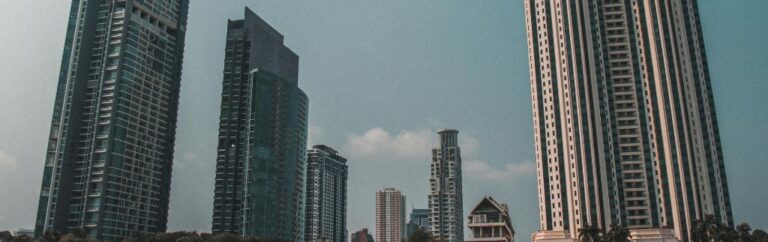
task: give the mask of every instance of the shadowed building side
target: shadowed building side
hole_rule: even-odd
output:
[[[43,174],[35,231],[38,236],[49,230],[65,234],[74,229],[82,229],[92,238],[100,240],[119,240],[137,233],[165,232],[167,220],[182,64],[187,18],[188,0],[161,0],[153,1],[125,0],[91,1],[73,0],[71,6],[63,53]]]
[[[337,151],[332,148],[325,145],[314,145],[307,153],[307,170],[305,236],[305,241],[309,242],[320,241],[345,242],[346,234],[347,186],[348,174],[347,159],[339,155]]]
[[[226,232],[275,240],[300,241],[304,239],[304,202],[308,98],[298,86],[298,56],[282,44],[284,37],[246,7],[244,19],[229,21],[226,39],[225,59],[218,146],[217,152],[212,231],[216,233]]]

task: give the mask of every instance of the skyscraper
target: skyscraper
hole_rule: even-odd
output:
[[[337,151],[325,145],[315,145],[308,151],[307,158],[306,216],[305,223],[305,241],[322,241],[345,242],[346,236],[347,181],[348,179],[348,167],[345,158],[340,156]]]
[[[401,242],[405,235],[405,196],[402,195],[400,191],[394,188],[386,188],[376,193],[376,241],[383,242]]]
[[[726,225],[732,225],[731,208],[705,51],[696,1],[644,0],[562,1],[525,0],[525,9],[528,38],[537,167],[541,232],[534,235],[534,239],[577,238],[578,230],[586,225],[607,229],[612,224],[629,226],[634,237],[653,238],[657,240],[688,240],[692,222],[710,214]]]
[[[138,232],[164,232],[166,228],[180,84],[188,1],[184,0],[160,0],[151,2],[130,0],[87,1],[72,0],[47,150],[35,229],[37,236],[48,230],[66,232],[79,227],[95,239],[117,240]]]
[[[428,206],[431,212],[430,217],[430,231],[438,240],[450,242],[460,242],[464,240],[463,231],[463,200],[462,189],[461,158],[460,149],[458,145],[458,131],[451,129],[439,130],[440,142],[440,147],[432,150],[432,155],[430,183],[431,188],[428,199]]]
[[[227,32],[217,160],[212,231],[216,233],[225,232],[268,239],[297,241],[304,240],[304,219],[307,118],[308,98],[298,86],[298,56],[283,45],[283,36],[246,7],[244,19],[229,21]]]
[[[430,209],[417,209],[413,208],[411,213],[409,221],[406,226],[406,239],[410,238],[410,236],[420,228],[425,231],[429,231],[429,227],[430,225],[429,221]]]

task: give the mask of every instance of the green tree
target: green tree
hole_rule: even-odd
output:
[[[40,237],[41,242],[58,242],[61,236],[58,232],[51,230],[49,230],[44,232],[41,238]]]
[[[8,241],[13,238],[13,235],[8,231],[4,231],[0,232],[0,240],[7,241]]]
[[[415,231],[407,238],[406,242],[430,242],[435,241],[435,238],[427,231],[424,228],[420,227]]]
[[[586,226],[580,229],[579,230],[579,241],[582,242],[601,242],[602,240],[601,236],[602,230],[596,226],[586,225]]]
[[[609,242],[627,242],[631,241],[629,239],[630,235],[629,230],[626,226],[622,225],[617,225],[611,224],[610,229],[605,235],[604,241]]]
[[[752,231],[751,237],[754,242],[768,242],[768,233],[765,232],[765,231],[758,229],[756,229]]]
[[[753,242],[753,240],[750,234],[751,230],[752,230],[750,226],[745,223],[741,223],[743,224],[739,224],[736,228],[736,232],[738,237],[736,241],[739,242]]]

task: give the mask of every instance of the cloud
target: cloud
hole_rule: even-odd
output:
[[[391,160],[419,160],[430,159],[431,153],[431,149],[438,146],[439,138],[435,131],[427,129],[423,129],[415,131],[405,130],[395,135],[381,128],[376,127],[368,130],[362,134],[352,134],[347,137],[347,140],[342,149],[344,152],[352,157],[365,158],[373,158]],[[459,134],[459,144],[463,157],[467,157],[472,156],[479,147],[480,143],[477,139],[468,134]]]
[[[191,151],[185,151],[178,155],[175,160],[174,159],[174,165],[173,163],[174,168],[183,169],[187,168],[190,165],[195,165],[200,162],[197,162],[197,155],[195,152]]]
[[[431,153],[431,149],[437,142],[437,136],[428,130],[414,131],[402,131],[396,135],[392,135],[388,132],[380,128],[374,128],[367,131],[363,135],[353,134],[348,136],[346,144],[343,145],[343,150],[352,157],[371,158],[375,157],[402,160],[428,159]]]
[[[323,138],[325,133],[325,129],[321,127],[312,125],[311,124],[308,128],[308,139],[307,137],[308,144],[306,144],[310,147],[316,144],[317,144],[317,142]]]
[[[535,164],[531,161],[511,163],[507,163],[503,168],[494,167],[487,162],[482,160],[469,160],[464,162],[464,166],[463,169],[464,173],[471,177],[483,180],[505,181],[512,180],[516,177],[535,175]]]
[[[0,151],[0,169],[5,170],[9,170],[10,168],[14,168],[17,164],[16,158],[7,153],[1,150]]]

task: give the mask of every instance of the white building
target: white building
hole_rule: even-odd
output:
[[[432,150],[432,157],[430,183],[431,188],[428,198],[428,206],[430,210],[430,232],[438,241],[453,242],[459,242],[463,241],[463,215],[461,161],[460,150],[457,139],[458,131],[451,129],[439,130],[440,142],[440,147]]]
[[[605,230],[612,224],[627,225],[634,241],[663,241],[688,240],[692,222],[712,213],[722,224],[733,226],[733,221],[711,87],[696,1],[646,0],[563,1],[545,0],[524,0],[528,40],[539,201],[540,231],[532,236],[535,241],[574,241],[578,236],[579,229],[589,225]]]

